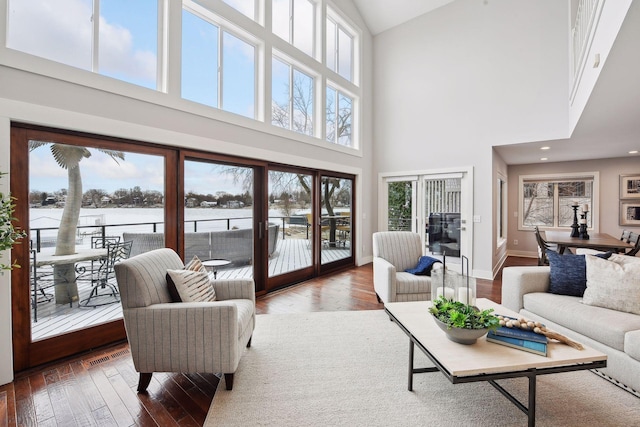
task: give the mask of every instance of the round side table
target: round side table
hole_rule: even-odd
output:
[[[231,262],[231,261],[223,259],[212,259],[208,260],[202,261],[202,263],[205,267],[206,268],[210,268],[213,272],[214,275],[214,279],[217,279],[217,269],[220,267],[226,266],[232,263]]]

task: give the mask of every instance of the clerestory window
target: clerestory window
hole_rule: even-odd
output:
[[[274,34],[286,41],[308,55],[314,58],[315,52],[315,3],[309,0],[272,0],[272,30]]]
[[[274,56],[272,60],[272,124],[276,126],[312,136],[314,132],[314,78],[282,59]]]
[[[353,127],[354,98],[344,92],[332,86],[328,86],[326,92],[326,140],[335,144],[343,146],[351,147],[353,143],[352,135]]]
[[[44,2],[36,0],[9,1],[8,16],[7,47],[41,57],[152,89],[158,89],[158,0],[138,0],[134,2],[125,0],[67,0],[59,2]]]
[[[349,30],[346,26],[336,19],[336,14],[329,9],[326,24],[326,63],[327,67],[349,81],[353,81],[354,45],[354,40],[353,31]]]
[[[195,9],[191,10],[183,9],[182,20],[182,79],[181,84],[182,98],[252,118],[256,118],[256,47],[199,14]]]

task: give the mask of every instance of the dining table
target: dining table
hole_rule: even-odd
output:
[[[590,233],[588,239],[584,239],[579,237],[570,237],[570,231],[546,231],[544,238],[547,243],[558,245],[558,253],[563,254],[566,248],[586,248],[604,251],[623,252],[633,248],[633,244],[625,242],[619,238],[610,235],[606,233]]]

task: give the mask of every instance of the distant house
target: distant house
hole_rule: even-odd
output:
[[[217,202],[213,201],[202,201],[200,204],[201,207],[215,207],[217,206]]]

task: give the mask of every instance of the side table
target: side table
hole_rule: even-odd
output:
[[[214,279],[217,279],[217,269],[220,267],[226,266],[232,263],[231,262],[231,261],[223,259],[212,259],[203,261],[202,260],[202,264],[206,267],[204,268],[210,268],[212,271],[214,275]]]

